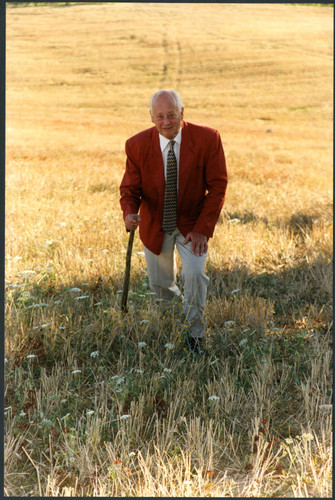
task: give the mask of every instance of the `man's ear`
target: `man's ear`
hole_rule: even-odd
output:
[[[183,106],[180,113],[181,115],[182,120],[184,117],[184,107]]]

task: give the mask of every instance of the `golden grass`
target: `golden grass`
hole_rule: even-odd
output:
[[[183,4],[125,3],[7,7],[6,292],[5,483],[7,496],[261,496],[331,497],[332,309],[332,115],[333,9],[298,5],[266,4]],[[183,350],[183,325],[177,309],[162,317],[149,292],[141,243],[135,235],[128,316],[121,315],[119,304],[127,241],[118,200],[125,160],[124,143],[129,136],[151,125],[148,104],[151,94],[161,88],[176,88],[184,99],[185,119],[215,127],[221,132],[229,174],[227,199],[210,246],[207,269],[211,279],[207,307],[206,357],[195,360]]]

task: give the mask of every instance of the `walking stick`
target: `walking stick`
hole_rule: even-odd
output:
[[[127,301],[129,285],[130,273],[131,262],[131,258],[133,243],[135,230],[131,230],[129,236],[127,251],[126,256],[126,263],[125,274],[124,278],[122,295],[121,304],[121,308],[122,312],[126,313],[128,312],[127,305]]]

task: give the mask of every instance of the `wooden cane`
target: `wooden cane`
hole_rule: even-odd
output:
[[[135,230],[131,230],[129,236],[127,251],[126,258],[126,265],[123,285],[123,289],[121,303],[121,308],[122,312],[126,313],[128,312],[127,305],[127,301],[129,285],[130,276],[131,258],[133,243]]]

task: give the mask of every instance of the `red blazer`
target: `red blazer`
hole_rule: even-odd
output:
[[[204,235],[208,238],[212,237],[224,201],[228,179],[224,154],[220,136],[217,130],[181,121],[182,132],[179,161],[177,223],[179,231],[185,236],[190,231],[194,231]],[[121,198],[120,202],[124,218],[129,214],[136,214],[140,208],[141,220],[139,226],[140,239],[147,248],[158,255],[161,250],[164,234],[161,228],[163,212],[165,185],[164,169],[158,131],[154,126],[139,133],[127,140],[125,147],[127,157],[126,168],[120,187]]]

